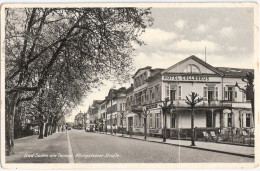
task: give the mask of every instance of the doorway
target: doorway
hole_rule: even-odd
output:
[[[209,110],[206,114],[206,127],[213,127],[213,115]]]
[[[128,117],[128,131],[130,132],[131,131],[132,133],[133,127],[133,117]]]

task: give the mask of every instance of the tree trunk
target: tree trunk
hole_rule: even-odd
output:
[[[167,120],[166,113],[164,113],[164,121],[165,119],[164,126],[164,133],[163,142],[166,142],[166,134],[167,136],[166,131],[166,124]]]
[[[6,116],[6,144],[7,154],[8,156],[14,154],[14,119],[16,108],[17,101],[19,96],[19,93],[15,93],[14,95],[9,98],[7,96],[5,100],[6,104]]]
[[[44,133],[44,137],[47,137],[48,136],[49,128],[49,124],[46,124]]]
[[[52,134],[53,127],[52,124],[50,124],[49,131],[49,135],[53,135]]]
[[[44,138],[45,124],[44,122],[41,122],[39,126],[39,135],[38,139],[43,139]]]
[[[191,121],[191,146],[195,146],[194,137],[194,108],[192,108]]]
[[[56,131],[56,124],[54,122],[52,129],[52,133],[55,133]]]
[[[147,118],[145,116],[144,121],[144,138],[146,141],[147,131],[147,127],[146,120]]]

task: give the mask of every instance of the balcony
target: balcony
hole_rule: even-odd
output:
[[[232,104],[228,103],[221,103],[223,102],[218,100],[214,100],[212,101],[201,101],[200,103],[196,104],[195,108],[223,108],[221,107],[227,108],[231,108],[232,106]],[[186,104],[185,100],[174,100],[173,103],[176,107],[177,108],[190,108],[190,105]]]

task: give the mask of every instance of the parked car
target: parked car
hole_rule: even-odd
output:
[[[89,125],[89,130],[90,132],[94,132],[95,130],[95,126],[96,125],[93,124]]]
[[[69,126],[68,125],[67,130],[71,130],[71,127]]]

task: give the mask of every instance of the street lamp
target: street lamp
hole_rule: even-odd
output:
[[[122,137],[123,135],[123,123],[124,115],[124,111],[121,110],[120,114],[121,112],[121,119],[122,131]]]

